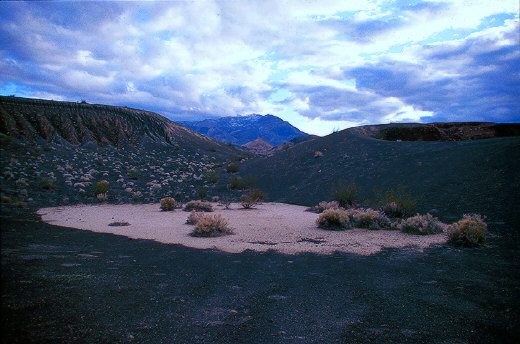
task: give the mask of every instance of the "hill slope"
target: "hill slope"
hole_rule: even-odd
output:
[[[414,194],[421,197],[418,211],[429,211],[438,216],[459,217],[466,212],[481,212],[497,222],[506,218],[520,221],[517,206],[520,202],[520,138],[512,137],[470,141],[446,142],[400,142],[379,140],[365,135],[363,128],[352,128],[296,145],[284,151],[279,151],[271,156],[246,161],[240,173],[257,177],[257,186],[267,193],[270,199],[300,204],[311,205],[330,198],[332,183],[341,179],[358,185],[363,191],[359,199],[373,198],[373,188],[391,188],[401,184]],[[315,157],[317,151],[323,152],[322,156]]]
[[[273,115],[250,115],[246,116],[224,117],[217,119],[209,119],[201,121],[191,122],[181,122],[181,124],[191,129],[220,141],[230,143],[237,145],[242,145],[260,137],[271,145],[275,146],[281,144],[294,138],[306,134],[293,126],[289,123]]]
[[[237,149],[200,134],[171,121],[166,118],[155,113],[123,107],[74,103],[0,96],[0,132],[8,136],[35,141],[41,140],[68,143],[72,145],[80,145],[88,143],[107,144],[118,147],[176,146],[192,150],[201,151],[216,150],[233,154]]]

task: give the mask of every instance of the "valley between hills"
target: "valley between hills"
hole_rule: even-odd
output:
[[[520,338],[519,313],[520,176],[519,124],[471,123],[397,124],[349,128],[323,137],[297,136],[276,146],[262,140],[245,147],[218,141],[154,113],[122,107],[7,97],[0,97],[2,260],[2,339],[8,342],[76,342],[275,343],[366,343],[375,341],[385,343],[484,343],[493,342],[514,343]],[[361,207],[372,205],[379,191],[400,188],[417,198],[416,212],[429,213],[446,223],[453,223],[467,213],[486,215],[488,233],[484,247],[469,248],[438,244],[419,251],[404,247],[384,248],[367,257],[347,252],[287,255],[275,250],[224,252],[208,247],[204,250],[172,244],[57,226],[42,222],[36,211],[41,208],[93,204],[158,204],[161,199],[171,196],[179,205],[197,199],[237,201],[251,189],[263,190],[265,203],[277,202],[310,207],[332,199],[333,185],[338,182],[357,186],[356,203]],[[108,186],[99,198],[100,181]]]

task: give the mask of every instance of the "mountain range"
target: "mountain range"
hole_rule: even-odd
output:
[[[200,121],[184,121],[179,123],[193,130],[222,142],[231,143],[237,145],[242,145],[260,138],[273,146],[277,146],[294,138],[306,134],[289,123],[276,116],[252,114],[253,115],[224,117],[213,119],[208,119]]]

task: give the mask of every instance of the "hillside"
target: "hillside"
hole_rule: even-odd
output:
[[[182,148],[197,151],[204,151],[213,150],[232,154],[237,153],[236,149],[186,128],[155,113],[123,107],[42,100],[0,96],[0,133],[15,138],[27,140],[31,142],[37,141],[61,143],[67,143],[73,145],[83,145],[89,143],[100,145],[109,145],[121,148],[141,148],[158,146]]]
[[[365,127],[348,129],[320,138],[299,144],[270,156],[247,161],[242,168],[241,174],[256,176],[257,186],[267,193],[272,200],[309,205],[331,198],[331,185],[339,179],[358,185],[362,190],[360,200],[374,198],[373,188],[387,189],[402,184],[413,194],[420,197],[419,210],[450,219],[461,216],[465,212],[485,213],[492,221],[513,220],[519,222],[517,206],[520,202],[520,137],[497,138],[482,140],[450,142],[400,142],[380,140],[367,136]]]
[[[266,154],[270,152],[273,148],[273,146],[261,138],[257,138],[257,139],[242,145],[241,147],[249,151],[259,154]]]
[[[296,137],[306,134],[282,119],[272,115],[267,115],[263,116],[254,114],[255,115],[242,116],[224,117],[216,119],[207,119],[202,121],[190,122],[181,122],[181,124],[191,129],[220,141],[237,145],[242,145],[252,141],[260,137],[271,145],[275,146],[279,145]]]

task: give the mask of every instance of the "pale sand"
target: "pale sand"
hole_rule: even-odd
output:
[[[368,255],[379,252],[383,248],[398,248],[409,247],[421,251],[430,245],[446,243],[445,234],[422,236],[402,233],[398,231],[382,230],[378,231],[362,229],[352,229],[344,231],[323,230],[316,227],[315,221],[318,215],[314,213],[305,211],[306,207],[279,203],[263,203],[250,210],[241,209],[240,205],[232,203],[232,209],[228,210],[214,204],[215,210],[214,214],[222,214],[228,221],[235,234],[219,237],[204,238],[192,237],[190,233],[194,227],[185,223],[189,213],[178,209],[172,212],[161,212],[158,204],[134,205],[90,205],[44,208],[38,211],[44,222],[54,225],[125,236],[136,239],[149,239],[168,244],[178,244],[199,249],[216,249],[228,252],[237,253],[246,250],[261,251],[274,250],[287,254],[294,254],[302,252],[310,252],[322,254],[330,254],[336,251]],[[129,222],[130,226],[108,226],[114,222]]]

